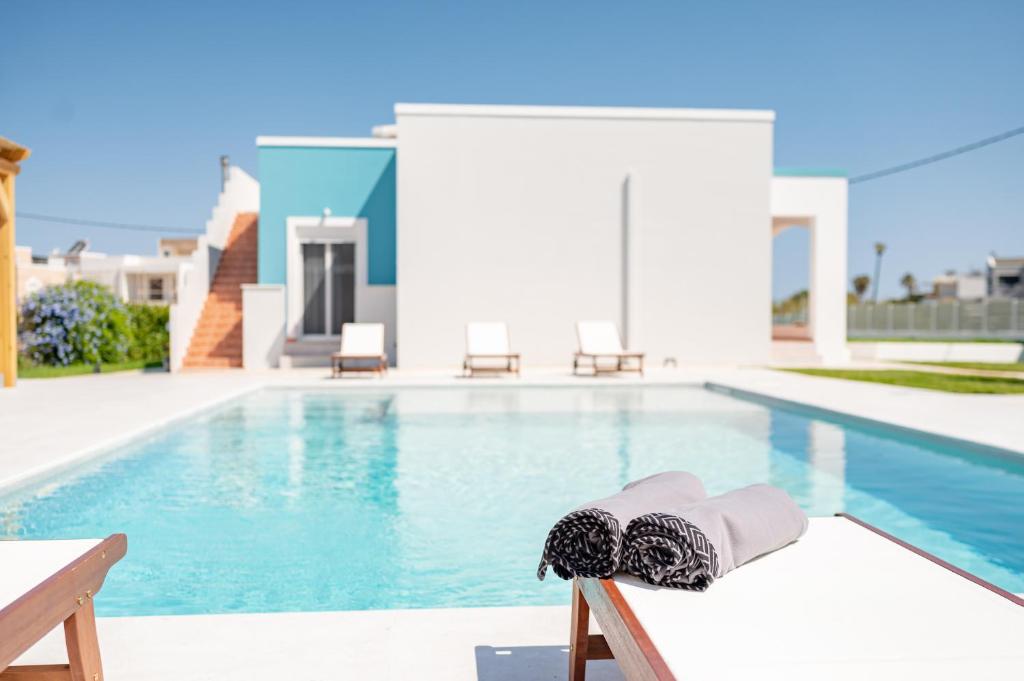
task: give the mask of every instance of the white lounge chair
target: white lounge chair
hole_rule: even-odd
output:
[[[1024,679],[1024,600],[850,516],[840,517],[811,519],[806,535],[794,544],[742,566],[718,580],[704,593],[652,587],[626,575],[609,580],[578,579],[574,582],[569,681],[583,681],[586,659],[616,659],[627,680],[714,679],[850,680],[855,679]],[[604,635],[588,635],[588,612],[592,612]]]
[[[93,603],[111,566],[125,555],[128,541],[124,534],[116,534],[102,540],[21,541],[0,541],[0,679],[32,681],[100,680],[103,676]],[[9,666],[21,655],[57,626],[63,623],[69,664]]]
[[[500,322],[471,322],[466,325],[466,353],[463,365],[463,374],[471,376],[476,372],[503,372],[520,374],[520,354],[512,352],[507,324]]]
[[[644,353],[624,350],[618,331],[614,323],[610,321],[581,321],[576,324],[579,348],[574,357],[573,371],[576,375],[581,367],[589,366],[595,375],[604,372],[613,372],[634,371],[643,374]]]
[[[341,344],[339,352],[333,353],[331,358],[332,370],[332,377],[336,377],[345,372],[374,372],[380,375],[387,371],[387,356],[384,349],[385,337],[385,328],[383,323],[343,323],[341,331]]]

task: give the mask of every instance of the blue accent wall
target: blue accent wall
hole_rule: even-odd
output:
[[[258,271],[259,284],[286,284],[286,218],[290,216],[318,216],[328,207],[334,217],[366,217],[368,224],[368,284],[373,285],[394,285],[396,281],[396,175],[395,150],[388,148],[260,147],[258,152],[260,192]]]

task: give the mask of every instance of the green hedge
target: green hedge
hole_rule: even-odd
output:
[[[128,353],[129,359],[150,362],[161,362],[169,355],[169,307],[140,304],[128,304],[127,308],[129,316],[132,338]]]

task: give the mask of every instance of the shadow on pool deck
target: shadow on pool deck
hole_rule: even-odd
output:
[[[478,681],[552,681],[566,679],[568,672],[568,647],[556,646],[476,646],[475,653]],[[624,678],[615,660],[588,661],[587,668],[587,681],[622,681]]]

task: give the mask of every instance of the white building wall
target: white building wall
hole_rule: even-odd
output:
[[[278,367],[285,343],[286,292],[285,286],[280,285],[242,284],[243,308],[243,367],[247,369],[265,369]]]
[[[409,367],[457,365],[464,350],[464,325],[470,321],[502,320],[509,323],[513,346],[527,365],[568,365],[576,345],[574,323],[583,319],[611,319],[629,330],[628,344],[646,352],[655,366],[670,356],[683,363],[766,361],[770,349],[772,112],[751,111],[604,109],[398,105],[398,310],[399,366]]]
[[[848,181],[841,177],[777,177],[772,180],[771,203],[773,220],[776,230],[793,224],[811,229],[810,250],[809,322],[816,354],[826,363],[847,362],[850,356],[847,347],[847,203]]]

